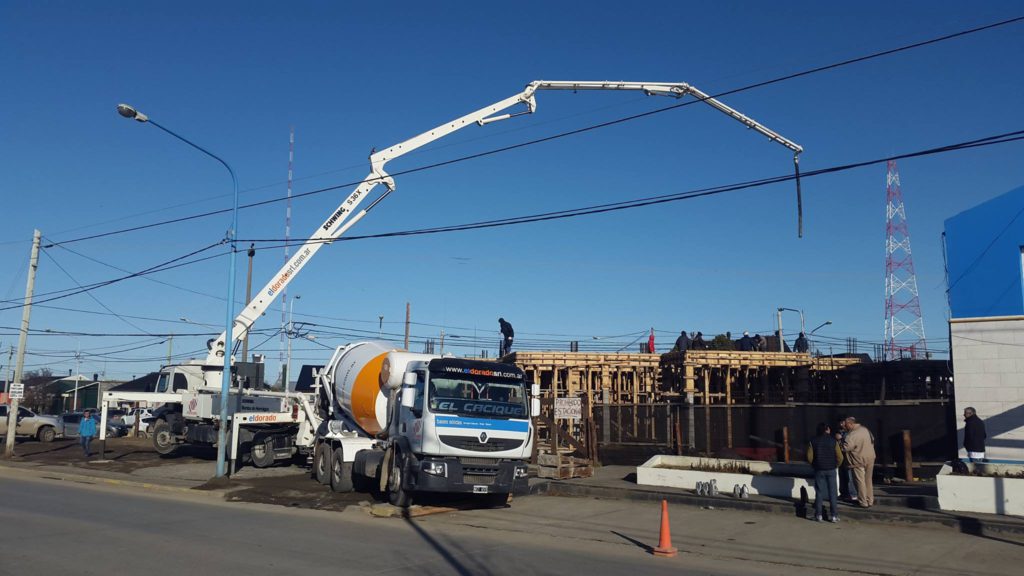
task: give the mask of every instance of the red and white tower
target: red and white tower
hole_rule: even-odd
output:
[[[883,360],[889,360],[925,358],[926,341],[911,250],[911,244],[896,162],[890,160],[887,165],[887,206],[885,296],[885,321],[883,347]]]

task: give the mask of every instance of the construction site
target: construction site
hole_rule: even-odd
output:
[[[542,454],[562,453],[561,459],[545,459],[566,469],[561,475],[588,473],[581,459],[608,464],[639,464],[656,453],[687,454],[777,461],[799,460],[817,422],[834,422],[852,415],[876,432],[880,468],[896,468],[904,459],[904,430],[909,430],[915,457],[920,462],[942,463],[956,447],[947,430],[956,423],[951,410],[952,376],[945,361],[917,360],[873,362],[863,357],[814,357],[807,353],[704,350],[663,353],[514,352],[501,360],[519,365],[533,381],[539,383],[545,398],[547,425],[541,428],[537,446]],[[582,414],[575,418],[557,418],[554,408],[556,399],[579,398]]]

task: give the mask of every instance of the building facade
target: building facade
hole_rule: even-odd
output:
[[[1020,187],[947,219],[944,233],[947,264],[947,288],[951,316],[950,331],[957,413],[961,415],[965,407],[974,407],[987,429],[986,453],[987,459],[1024,461],[1024,283],[1024,187]],[[961,418],[958,431],[959,446],[962,446],[963,422]]]

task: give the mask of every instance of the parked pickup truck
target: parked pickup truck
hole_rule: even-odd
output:
[[[36,438],[42,442],[51,442],[59,435],[63,435],[63,425],[56,416],[38,415],[23,407],[19,407],[16,428],[15,436],[27,436]],[[0,433],[6,434],[8,423],[8,414],[9,406],[0,404]]]

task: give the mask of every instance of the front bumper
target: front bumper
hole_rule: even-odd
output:
[[[441,458],[428,457],[409,463],[410,469],[405,476],[408,480],[407,490],[423,492],[465,493],[487,494],[498,493],[514,493],[519,494],[528,489],[527,462],[519,460],[508,460],[496,462],[490,462],[485,459],[460,459],[455,457]]]

